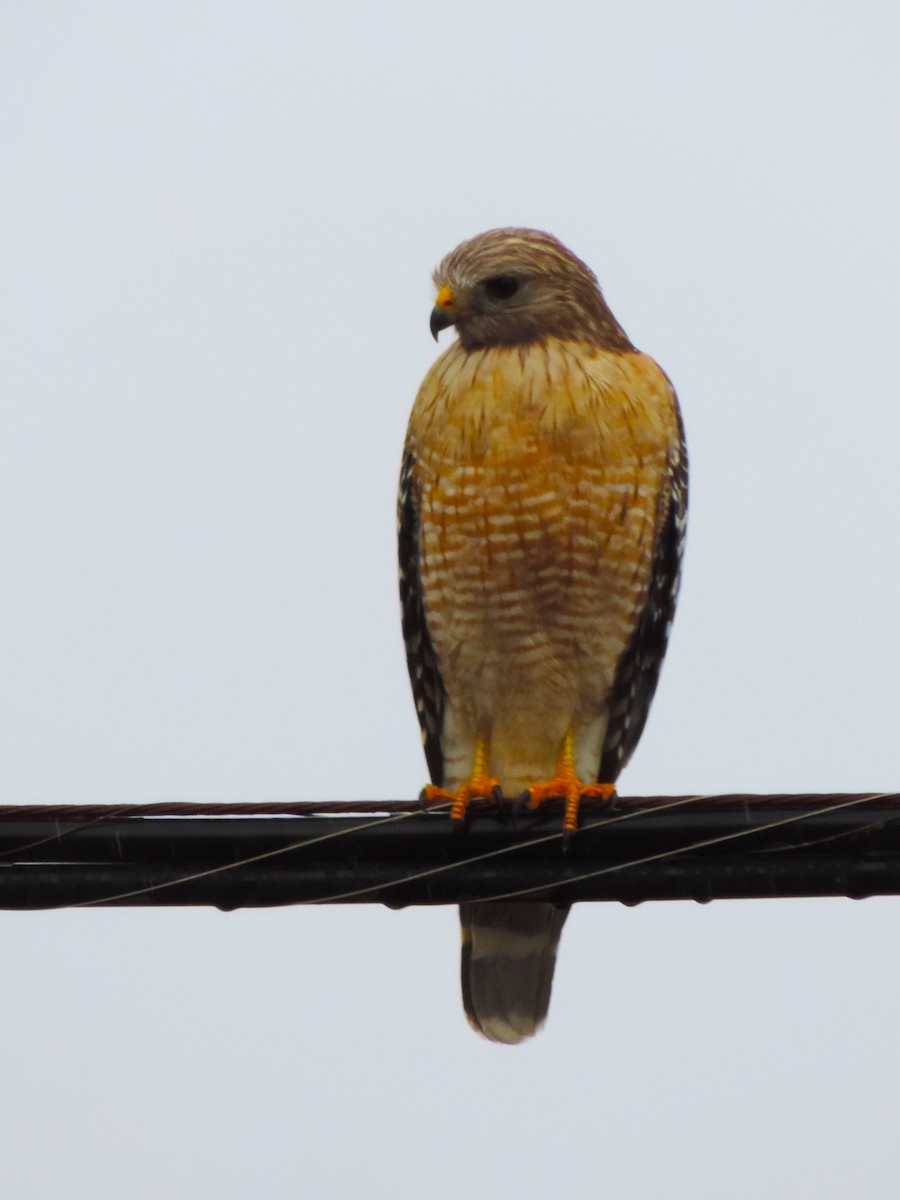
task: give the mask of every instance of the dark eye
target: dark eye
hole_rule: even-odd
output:
[[[485,280],[484,287],[486,293],[493,299],[502,300],[511,298],[519,289],[519,280],[513,275],[499,275]]]

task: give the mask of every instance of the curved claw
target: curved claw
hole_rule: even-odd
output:
[[[532,807],[532,793],[530,789],[527,789],[514,798],[513,805],[513,810],[514,814],[520,814],[526,811]]]

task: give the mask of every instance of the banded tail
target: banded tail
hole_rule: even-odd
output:
[[[544,903],[473,902],[460,905],[462,933],[462,993],[466,1015],[473,1028],[495,1043],[514,1044],[533,1036],[547,1017],[558,944],[568,910]]]

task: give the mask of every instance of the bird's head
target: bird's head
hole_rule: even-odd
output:
[[[430,325],[433,336],[453,324],[466,350],[496,345],[519,345],[541,342],[551,337],[579,340],[618,351],[634,348],[607,306],[596,279],[588,267],[553,236],[537,230],[511,228],[488,231],[458,245],[438,266],[433,276],[437,294]]]

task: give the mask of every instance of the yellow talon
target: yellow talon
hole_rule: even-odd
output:
[[[457,792],[451,792],[432,784],[427,785],[423,790],[423,798],[427,801],[443,800],[451,802],[450,816],[452,821],[459,823],[463,822],[470,802],[474,799],[491,799],[500,787],[499,781],[488,774],[489,749],[486,739],[477,738],[472,772],[469,779]]]
[[[544,801],[553,798],[565,799],[565,812],[563,824],[564,834],[572,834],[577,827],[579,806],[582,798],[601,798],[608,801],[615,792],[615,783],[584,784],[577,775],[574,763],[574,731],[571,726],[565,737],[557,768],[553,778],[533,785],[527,789],[528,807],[532,809],[539,807]]]

